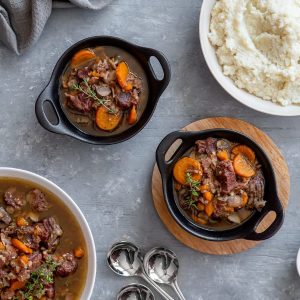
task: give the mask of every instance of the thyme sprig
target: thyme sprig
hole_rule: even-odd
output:
[[[189,186],[189,195],[185,200],[185,205],[186,205],[188,209],[193,209],[191,208],[197,209],[197,207],[196,203],[198,202],[199,192],[198,192],[200,184],[201,184],[200,181],[196,180],[194,180],[191,173],[187,172],[186,175],[186,182]]]
[[[102,105],[103,106],[107,109],[109,113],[114,114],[118,113],[117,112],[114,108],[108,106],[107,103],[109,103],[112,101],[103,98],[99,98],[96,93],[93,89],[89,84],[86,78],[85,79],[84,77],[83,82],[86,88],[82,88],[81,84],[79,84],[77,83],[72,85],[72,89],[79,91],[83,93],[94,100],[98,105]]]
[[[49,284],[53,284],[54,280],[54,272],[56,269],[58,265],[52,258],[48,258],[40,267],[30,274],[30,277],[25,286],[25,291],[21,292],[22,299],[28,300],[32,300],[37,298],[41,298],[45,293],[45,286]]]

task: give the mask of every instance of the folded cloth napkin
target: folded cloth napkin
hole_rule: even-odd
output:
[[[59,1],[45,0],[0,0],[0,40],[8,47],[18,54],[22,54],[27,49],[33,45],[39,38],[46,23],[51,13],[53,7],[69,7],[76,6],[91,9],[100,9],[111,2],[113,0],[81,0]]]

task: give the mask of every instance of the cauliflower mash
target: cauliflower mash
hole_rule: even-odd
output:
[[[209,38],[211,43],[216,49],[216,55],[225,75],[230,77],[238,87],[266,100],[270,100],[283,105],[300,103],[300,0],[218,0],[212,11]]]

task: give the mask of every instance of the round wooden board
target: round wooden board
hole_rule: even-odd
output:
[[[196,131],[217,128],[224,128],[231,129],[242,132],[258,143],[265,151],[273,163],[273,165],[277,181],[279,197],[285,209],[288,204],[290,188],[290,179],[287,165],[282,155],[277,147],[274,143],[264,132],[252,125],[244,121],[231,118],[217,117],[215,118],[209,118],[197,121],[186,126],[183,130],[192,131]],[[161,177],[157,165],[155,165],[152,178],[152,194],[155,207],[159,216],[169,231],[180,241],[187,246],[198,251],[210,254],[219,255],[227,255],[242,252],[254,247],[260,243],[260,242],[241,239],[237,240],[222,242],[214,242],[201,239],[194,236],[182,229],[175,221],[169,212],[163,196]],[[264,219],[259,226],[258,231],[262,231],[269,227],[275,217],[269,213]]]

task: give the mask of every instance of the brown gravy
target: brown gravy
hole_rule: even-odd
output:
[[[45,194],[47,199],[50,204],[48,211],[39,213],[39,219],[41,220],[48,217],[55,217],[63,231],[63,234],[60,240],[60,242],[54,254],[60,254],[68,252],[72,252],[75,248],[79,246],[83,249],[85,253],[84,257],[78,260],[78,267],[75,273],[63,278],[59,277],[55,277],[55,299],[62,300],[66,297],[61,295],[66,287],[67,286],[74,296],[73,300],[79,300],[85,284],[87,275],[88,262],[86,242],[79,224],[72,212],[66,207],[58,197],[46,189],[36,184],[26,180],[13,178],[0,177],[0,207],[5,205],[3,199],[3,195],[8,188],[13,186],[17,188],[19,191],[27,193],[33,189],[37,188]],[[21,211],[15,212],[14,217],[25,211],[31,211],[28,203]]]
[[[129,128],[133,126],[128,124],[127,120],[127,112],[123,112],[123,117],[120,123],[117,128],[112,131],[105,131],[100,129],[95,123],[95,112],[93,112],[86,114],[92,121],[87,124],[82,124],[77,122],[78,118],[81,114],[74,110],[70,109],[67,104],[67,100],[64,94],[65,91],[62,87],[62,81],[71,71],[70,62],[66,67],[60,80],[60,84],[59,95],[61,106],[66,116],[71,123],[79,130],[86,134],[94,136],[110,136],[119,134],[125,131]],[[125,61],[128,65],[130,69],[133,73],[137,74],[142,81],[142,90],[137,108],[138,119],[140,118],[146,108],[149,92],[147,77],[145,72],[140,64],[134,56],[120,48],[109,46],[100,46],[102,47],[91,48],[95,53],[99,57],[107,56],[112,57],[120,57],[120,60]]]

